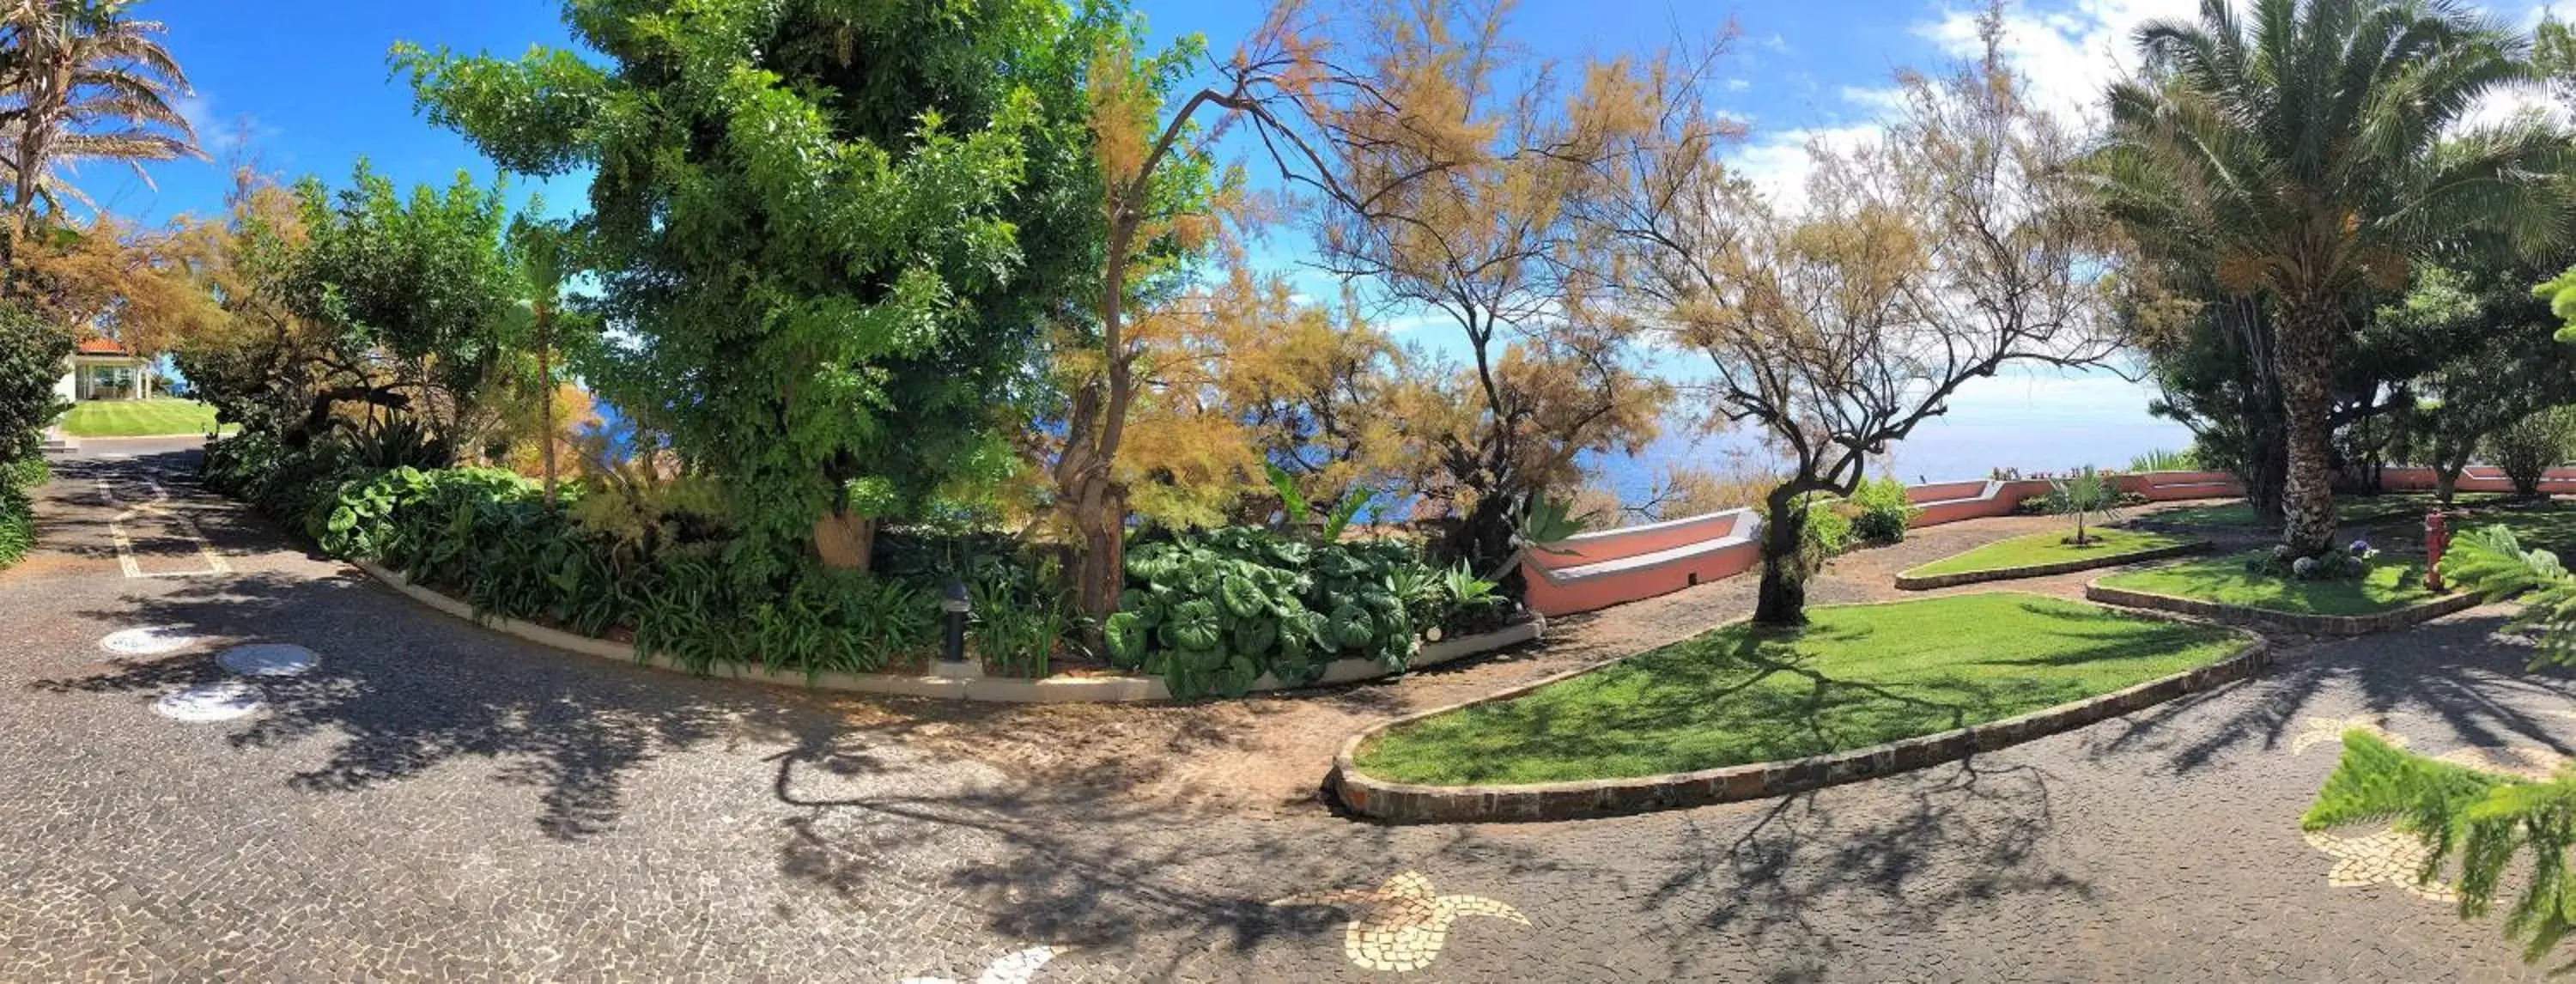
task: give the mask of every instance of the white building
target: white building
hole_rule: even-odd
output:
[[[67,401],[143,399],[152,395],[152,360],[132,353],[115,341],[107,339],[85,339],[79,342],[74,353],[66,359],[65,374],[55,387],[56,394]]]

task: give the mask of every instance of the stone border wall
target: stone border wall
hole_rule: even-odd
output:
[[[1894,586],[1903,590],[1928,590],[1983,582],[2055,575],[2152,560],[2166,559],[2206,552],[2214,548],[2214,541],[2198,540],[2171,546],[2052,563],[1918,576],[1903,572],[1897,575]]]
[[[706,674],[794,688],[1004,703],[1127,702],[1167,701],[1173,699],[1162,679],[1138,676],[1016,678],[1012,677],[918,675],[829,671],[813,674],[771,671],[758,667],[736,663],[719,665]],[[642,659],[630,645],[580,635],[538,624],[498,617],[478,617],[469,604],[411,582],[406,576],[368,561],[354,562],[362,572],[421,604],[509,636],[559,650],[691,674],[661,654]],[[1486,633],[1425,644],[1408,666],[1412,671],[1542,638],[1545,619],[1533,612],[1531,620]],[[1345,659],[1329,663],[1323,676],[1306,687],[1353,683],[1396,675],[1373,660]],[[1295,689],[1265,673],[1252,687],[1255,692]]]
[[[1611,665],[1615,660],[1556,675],[1498,693],[1380,723],[1348,738],[1341,746],[1324,784],[1329,795],[1354,813],[1384,821],[1422,823],[1553,821],[1644,812],[1775,796],[1923,768],[2062,732],[2254,675],[2268,662],[2268,644],[2262,637],[2235,628],[2249,643],[2242,651],[2218,662],[2084,700],[1998,721],[1820,756],[1641,777],[1510,785],[1441,786],[1390,782],[1365,775],[1355,763],[1363,743],[1390,728],[1476,705],[1505,700]],[[2176,621],[2195,621],[2151,612],[2126,613]]]
[[[2098,580],[2087,585],[2084,593],[2088,600],[2125,607],[2177,613],[2228,624],[2327,636],[2358,636],[2408,627],[2478,606],[2482,600],[2476,593],[2457,592],[2410,606],[2366,615],[2328,615],[2284,612],[2109,586]]]

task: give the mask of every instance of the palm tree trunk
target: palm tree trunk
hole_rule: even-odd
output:
[[[557,482],[556,433],[553,402],[555,388],[552,381],[551,362],[550,314],[541,311],[538,316],[540,328],[537,349],[540,377],[541,425],[541,443],[544,501],[550,508],[557,503]]]
[[[2310,302],[2293,306],[2283,319],[2276,346],[2282,384],[2287,466],[2283,491],[2284,526],[2283,541],[2297,557],[2316,556],[2330,548],[2336,524],[2331,465],[2330,386],[2334,363],[2333,313],[2328,305]]]

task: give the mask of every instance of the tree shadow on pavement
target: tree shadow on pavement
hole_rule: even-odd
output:
[[[2163,768],[2180,775],[2196,772],[2238,754],[2279,750],[2312,719],[2339,719],[2362,715],[2387,715],[2394,727],[2437,745],[2537,745],[2562,754],[2576,753],[2576,681],[2563,671],[2527,669],[2532,649],[2497,638],[2506,616],[2482,610],[2406,629],[2353,638],[2304,641],[2274,648],[2274,664],[2261,676],[2172,701],[2100,726],[2088,752],[2097,761],[2121,760],[2122,768],[2135,768],[2140,757],[2161,758]]]
[[[1160,980],[1185,973],[1187,961],[1213,951],[1245,953],[1277,940],[1312,941],[1337,964],[1343,914],[1326,907],[1272,906],[1272,901],[1320,889],[1373,888],[1403,869],[1471,865],[1496,886],[1557,869],[1530,848],[1495,841],[1471,827],[1412,830],[1336,825],[1329,836],[1282,842],[1281,835],[1321,832],[1282,824],[1215,821],[1117,796],[1106,784],[997,782],[974,789],[834,797],[813,791],[833,777],[881,770],[872,733],[816,735],[771,759],[776,771],[772,790],[779,802],[799,809],[778,856],[780,872],[854,899],[870,897],[887,873],[882,861],[962,828],[998,848],[963,860],[943,876],[944,887],[966,894],[989,916],[989,930],[1002,936],[1128,956],[1132,977]]]
[[[618,821],[626,772],[669,749],[695,746],[738,734],[827,728],[827,720],[756,689],[544,654],[446,617],[428,614],[352,573],[315,578],[273,572],[194,582],[158,596],[132,598],[119,610],[86,613],[98,618],[142,625],[179,624],[217,640],[295,643],[319,653],[319,665],[300,676],[254,678],[267,708],[228,736],[236,748],[276,749],[316,740],[330,743],[322,764],[289,775],[291,786],[310,791],[356,791],[421,774],[454,759],[501,762],[504,780],[537,787],[544,810],[536,822],[550,836],[570,841],[599,832]],[[37,681],[38,691],[153,694],[228,677],[212,659],[219,645],[168,656],[117,660],[104,672]]]
[[[1683,835],[1657,866],[1672,873],[1640,898],[1639,915],[1647,924],[1697,910],[1692,922],[1648,934],[1665,948],[1664,976],[1679,979],[1726,972],[1706,965],[1710,936],[1730,939],[1757,956],[1770,981],[1820,980],[1853,933],[1891,938],[1952,924],[1993,923],[1999,905],[2064,905],[2093,899],[2092,885],[2049,862],[2041,850],[2055,824],[2047,773],[2032,765],[2001,765],[1973,757],[1912,774],[1783,797],[1762,811],[1683,814]]]

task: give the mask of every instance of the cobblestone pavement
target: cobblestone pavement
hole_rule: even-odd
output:
[[[2519,669],[2524,652],[2490,638],[2502,615],[2479,609],[2402,635],[2287,646],[2284,664],[2259,679],[1949,767],[1782,799],[1618,819],[1535,825],[1385,828],[1309,811],[1250,812],[1145,801],[1088,785],[1032,783],[893,724],[858,724],[836,704],[803,694],[691,679],[538,649],[420,609],[175,478],[183,456],[65,462],[43,505],[42,551],[0,580],[0,979],[364,980],[1512,980],[1516,981],[2475,980],[2531,977],[2491,924],[2460,924],[2439,893],[2390,883],[2395,848],[2369,828],[2304,838],[2295,819],[2333,764],[2335,730],[2361,722],[2404,736],[2416,749],[2539,763],[2572,750],[2576,686]],[[127,577],[107,524],[156,477],[231,569],[221,576]],[[230,678],[213,656],[235,642],[297,643],[320,654],[309,673],[247,680],[265,706],[235,721],[188,723],[154,713],[163,694]],[[180,625],[206,639],[168,656],[113,656],[98,645],[111,631]],[[128,531],[146,574],[192,555],[178,533]],[[1715,584],[1653,608],[1673,617],[1724,610]]]

